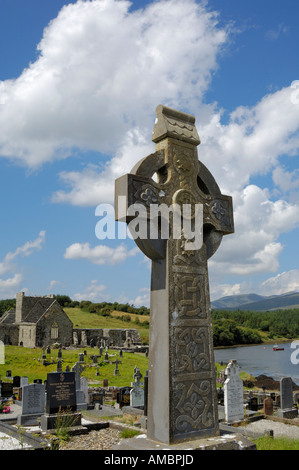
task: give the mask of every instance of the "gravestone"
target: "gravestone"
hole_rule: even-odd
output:
[[[57,420],[68,422],[68,426],[71,421],[73,425],[81,425],[81,414],[76,411],[77,407],[76,398],[76,390],[75,373],[73,372],[47,373],[46,393],[46,414],[43,414],[40,419],[40,425],[43,432],[55,428],[57,424]]]
[[[295,403],[298,407],[299,401],[299,392],[295,392],[293,398],[294,405]]]
[[[85,402],[87,406],[89,403],[88,384],[88,381],[86,377],[81,377],[80,380],[80,388],[83,393],[84,398],[84,402]]]
[[[93,405],[97,403],[101,405],[103,405],[104,396],[104,392],[102,391],[94,391],[96,392],[92,392],[90,396],[90,403]]]
[[[28,385],[28,378],[27,376],[23,376],[21,377],[20,386],[22,387],[26,385]]]
[[[248,409],[251,411],[258,411],[258,402],[257,397],[249,397],[248,402]]]
[[[263,404],[263,411],[264,415],[272,416],[274,411],[273,400],[271,397],[267,397],[269,398],[265,398]]]
[[[117,402],[119,405],[119,407],[128,406],[130,405],[130,395],[131,387],[125,386],[127,387],[120,387],[117,396]]]
[[[119,375],[118,363],[119,364],[121,364],[121,361],[120,361],[117,359],[111,363],[115,364],[114,375]]]
[[[145,406],[144,405],[144,391],[142,387],[143,383],[141,381],[142,375],[139,369],[137,369],[137,370],[134,374],[134,382],[131,383],[132,388],[130,392],[130,406],[136,408]]]
[[[157,116],[152,139],[156,144],[156,151],[136,164],[131,173],[117,179],[115,183],[115,198],[116,220],[126,222],[138,246],[146,256],[152,260],[151,291],[147,437],[167,444],[219,434],[216,384],[212,332],[207,261],[219,248],[223,235],[234,233],[231,197],[223,195],[211,173],[197,158],[197,147],[200,142],[195,126],[195,117],[160,105],[156,109]],[[165,210],[162,217],[152,215],[157,207],[172,208],[173,220],[183,222],[183,230],[172,222],[165,226]],[[193,238],[186,233],[188,222],[192,232],[199,235]],[[136,222],[136,203],[140,209],[141,217]],[[140,236],[136,238],[136,231],[144,226]],[[146,233],[153,228],[154,235]],[[185,217],[180,217],[185,208]]]
[[[17,418],[17,424],[25,426],[37,425],[39,419],[45,410],[45,404],[46,400],[45,391],[45,384],[34,383],[32,384],[22,386],[22,410],[21,414]]]
[[[231,360],[226,368],[225,372],[227,377],[224,386],[224,399],[225,415],[225,419],[227,423],[232,423],[236,421],[243,420],[244,416],[243,395],[243,383],[239,376],[240,369],[238,365],[236,360]]]
[[[84,367],[80,361],[75,363],[75,364],[71,369],[71,371],[75,373],[76,394],[76,399],[77,409],[86,409],[87,407],[84,396],[84,390],[81,389],[81,373],[83,372],[84,368]]]
[[[218,404],[220,404],[222,406],[224,406],[224,391],[221,387],[217,390],[217,394]]]
[[[79,353],[79,362],[83,362],[84,364],[84,353]]]
[[[47,382],[46,389],[47,393],[46,408],[46,412],[49,414],[54,414],[60,411],[76,411],[76,391],[75,372],[62,372],[60,373],[54,372],[47,374]]]
[[[280,408],[277,412],[277,416],[281,418],[287,418],[292,419],[298,417],[298,412],[297,408],[294,408],[293,403],[293,383],[291,377],[285,377],[280,379]]]
[[[10,398],[13,394],[13,383],[9,382],[3,382],[2,380],[1,385],[1,392],[0,396],[4,398]]]
[[[19,388],[20,386],[20,376],[14,376],[13,379],[13,387]]]

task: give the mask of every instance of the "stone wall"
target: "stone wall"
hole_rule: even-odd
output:
[[[73,328],[73,344],[76,345],[88,346],[93,343],[94,346],[98,345],[99,346],[102,339],[109,342],[109,346],[114,347],[132,347],[136,345],[141,345],[141,341],[138,329],[101,329]]]
[[[23,345],[21,346],[32,348],[36,346],[36,324],[32,323],[26,323],[22,324],[23,323],[19,324],[19,340],[18,345]]]
[[[36,346],[41,347],[55,343],[60,343],[65,346],[71,345],[73,338],[73,324],[69,318],[61,308],[59,304],[55,301],[48,309],[38,322],[36,326]],[[58,336],[53,338],[51,334],[52,327],[57,327]]]
[[[17,325],[13,324],[12,325],[8,325],[2,326],[1,324],[0,331],[0,340],[5,344],[9,345],[18,346],[19,344],[19,328]]]

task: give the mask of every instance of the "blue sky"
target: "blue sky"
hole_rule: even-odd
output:
[[[90,1],[36,0],[0,0],[0,210],[1,230],[0,259],[0,298],[10,298],[23,289],[28,295],[65,294],[78,300],[129,302],[138,305],[149,305],[150,263],[130,240],[98,240],[95,234],[96,223],[95,208],[102,203],[113,203],[114,179],[130,171],[137,161],[155,150],[151,139],[156,107],[159,103],[194,114],[201,141],[197,154],[215,177],[223,193],[233,195],[236,234],[225,238],[216,254],[209,262],[211,299],[226,295],[254,292],[265,295],[279,294],[299,289],[298,227],[299,223],[299,117],[298,4],[297,0],[271,1],[210,0],[202,2],[193,0],[137,1],[96,0]]]

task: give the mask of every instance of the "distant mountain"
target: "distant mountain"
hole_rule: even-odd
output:
[[[245,294],[243,295],[238,295],[226,296],[212,302],[212,308],[226,309],[237,308],[241,305],[246,304],[253,302],[262,300],[266,298],[266,297],[260,295],[254,294]]]
[[[268,296],[263,296],[254,294],[227,296],[211,302],[212,309],[235,310],[247,310],[258,311],[275,310],[285,308],[299,308],[299,292],[291,292],[284,294],[280,295]]]

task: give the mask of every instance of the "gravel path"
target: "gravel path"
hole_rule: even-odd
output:
[[[98,431],[91,431],[88,435],[75,436],[71,438],[71,440],[61,445],[59,450],[109,450],[121,440],[120,435],[120,431],[110,428],[106,428]],[[280,422],[267,419],[263,419],[251,423],[246,426],[239,428],[246,430],[246,434],[251,433],[265,434],[271,430],[274,432],[274,437],[287,437],[299,440],[299,426],[295,425],[285,424]]]
[[[248,432],[257,433],[266,433],[273,429],[274,437],[288,437],[294,439],[299,439],[299,425],[286,424],[276,421],[267,419],[263,419],[258,421],[253,422],[242,428]]]
[[[80,435],[71,437],[71,440],[60,445],[60,450],[109,450],[113,445],[117,444],[120,440],[120,431],[110,428],[106,428],[101,430],[96,431],[92,431],[87,434]]]

